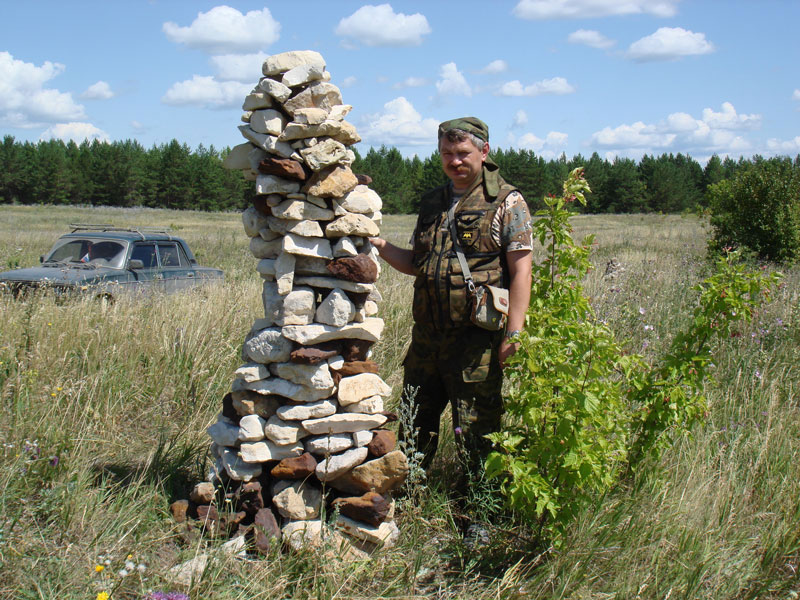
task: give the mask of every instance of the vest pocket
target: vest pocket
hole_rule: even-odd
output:
[[[455,215],[456,228],[458,236],[458,240],[464,253],[468,254],[479,248],[479,244],[481,237],[481,222],[482,218],[486,213],[485,209],[478,211],[466,211],[460,212]]]
[[[476,356],[468,356],[467,364],[462,368],[462,378],[465,383],[470,383],[483,382],[488,378],[491,364],[492,348],[490,347],[485,349],[482,353]]]

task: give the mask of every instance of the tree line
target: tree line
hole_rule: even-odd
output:
[[[18,143],[13,136],[5,136],[0,147],[0,203],[96,205],[132,207],[137,206],[214,211],[242,209],[248,205],[254,192],[254,185],[239,173],[224,169],[221,162],[230,150],[199,146],[194,150],[176,140],[147,149],[134,140],[112,142],[86,141],[80,144],[58,140]],[[518,187],[534,211],[541,208],[544,195],[560,195],[562,183],[573,168],[582,166],[592,190],[582,211],[589,213],[680,212],[706,207],[708,187],[723,180],[730,180],[752,161],[712,156],[704,168],[687,154],[646,155],[639,161],[617,157],[612,162],[594,153],[587,159],[579,154],[568,160],[565,155],[549,161],[529,150],[498,149],[490,153],[506,180]],[[394,147],[370,148],[363,157],[355,147],[354,171],[372,177],[371,187],[381,196],[386,214],[412,214],[416,212],[422,192],[445,182],[437,151],[425,158],[404,156]],[[800,154],[793,162],[800,165]]]

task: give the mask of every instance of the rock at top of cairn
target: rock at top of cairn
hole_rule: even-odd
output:
[[[274,76],[283,73],[301,65],[308,64],[321,64],[324,69],[325,61],[321,54],[315,51],[307,50],[301,51],[291,51],[273,55],[268,57],[262,64],[262,72],[264,76]]]

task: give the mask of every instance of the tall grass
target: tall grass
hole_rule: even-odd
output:
[[[526,526],[507,515],[497,515],[494,543],[480,551],[469,550],[460,540],[459,519],[495,505],[490,488],[476,487],[469,503],[456,502],[457,464],[449,432],[424,487],[397,504],[401,542],[365,563],[339,561],[323,554],[274,554],[258,561],[235,560],[218,551],[219,543],[173,522],[167,507],[206,474],[206,426],[214,420],[238,362],[241,342],[260,311],[260,285],[238,215],[175,211],[3,206],[0,210],[0,266],[32,266],[70,222],[110,222],[116,225],[168,225],[188,240],[201,263],[226,269],[225,284],[203,291],[106,304],[90,299],[59,303],[46,296],[20,301],[0,297],[0,598],[94,598],[98,591],[112,591],[112,598],[140,598],[149,590],[172,590],[165,577],[170,567],[200,552],[212,552],[204,578],[189,592],[195,598],[786,598],[800,591],[797,571],[800,560],[800,423],[796,390],[799,384],[798,270],[790,269],[777,298],[752,325],[716,348],[716,382],[708,386],[711,408],[709,426],[676,445],[661,461],[584,511],[560,549],[536,547],[525,538]],[[597,311],[634,350],[654,357],[680,323],[693,299],[689,288],[707,273],[704,257],[706,234],[698,220],[671,215],[576,217],[576,234],[597,233],[596,267],[585,283]],[[399,399],[403,356],[410,332],[411,280],[384,266],[379,284],[386,329],[374,357]],[[384,217],[384,235],[396,243],[406,244],[414,222],[409,217]],[[120,576],[126,557],[144,569]]]

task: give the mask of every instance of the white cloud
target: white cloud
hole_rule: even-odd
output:
[[[508,70],[508,65],[506,61],[501,59],[498,59],[491,62],[478,72],[485,74],[498,74],[504,72]]]
[[[340,87],[347,88],[347,87],[351,87],[357,82],[357,78],[354,76],[348,76],[342,80]]]
[[[213,56],[208,60],[215,70],[217,79],[224,81],[234,81],[256,83],[261,75],[261,68],[264,61],[269,55],[262,52],[251,54],[229,54]]]
[[[435,146],[437,137],[438,121],[431,118],[423,119],[410,102],[401,96],[384,104],[383,111],[379,113],[365,115],[358,129],[359,133],[366,142],[375,145],[385,144],[398,146],[419,145]]]
[[[774,153],[779,154],[795,155],[800,153],[800,136],[797,136],[790,140],[780,140],[772,138],[767,141],[767,148]]]
[[[524,110],[520,109],[515,114],[511,126],[514,130],[515,129],[521,128],[528,124],[528,118],[527,114]]]
[[[213,8],[205,13],[200,12],[190,26],[182,27],[172,22],[164,23],[162,29],[170,41],[213,54],[220,54],[258,51],[277,41],[280,35],[281,25],[272,16],[268,8],[248,12],[244,14],[234,8],[223,5]]]
[[[72,122],[68,123],[60,123],[52,126],[45,130],[40,136],[40,140],[47,141],[45,140],[59,139],[65,141],[73,140],[77,143],[82,143],[85,139],[91,141],[96,139],[102,142],[109,142],[110,138],[106,132],[89,123],[81,122]]]
[[[440,72],[440,79],[436,83],[437,94],[441,97],[452,96],[464,96],[469,97],[472,95],[472,91],[464,76],[458,69],[456,63],[451,62],[442,66]]]
[[[724,102],[719,113],[710,108],[703,109],[701,118],[696,118],[685,112],[677,112],[654,124],[639,122],[611,127],[607,127],[593,134],[591,138],[592,145],[609,149],[613,154],[636,155],[659,152],[684,152],[695,156],[710,155],[714,153],[722,155],[736,152],[745,153],[753,149],[753,144],[739,133],[757,128],[761,125],[761,114],[738,114],[731,103]]]
[[[368,46],[415,46],[422,44],[422,36],[430,33],[431,29],[425,16],[419,13],[408,15],[394,12],[390,4],[382,4],[377,6],[371,5],[362,6],[356,12],[340,21],[335,30],[337,35]]]
[[[8,52],[0,52],[0,123],[13,127],[30,128],[61,121],[75,121],[87,118],[83,106],[75,102],[71,94],[43,87],[50,80],[57,76],[65,70],[65,65],[48,61],[39,66],[16,59]]]
[[[84,99],[92,99],[105,100],[114,97],[114,94],[107,82],[103,81],[98,81],[90,86],[79,96]]]
[[[395,83],[392,87],[395,89],[411,88],[416,87],[421,87],[426,85],[430,82],[424,78],[410,76],[401,82]]]
[[[676,6],[679,0],[520,0],[513,10],[513,14],[519,18],[535,20],[556,19],[577,19],[644,14],[648,14],[659,17],[673,17],[677,12]]]
[[[163,103],[176,106],[194,105],[210,108],[235,108],[241,104],[242,100],[253,86],[232,81],[220,82],[209,76],[194,75],[192,79],[174,83],[162,98]]]
[[[502,96],[536,96],[548,94],[555,95],[561,95],[575,93],[575,88],[562,77],[554,77],[556,78],[546,79],[524,87],[519,80],[513,80],[502,85],[496,94]]]
[[[792,96],[793,100],[800,100],[800,89],[795,89]]]
[[[569,43],[580,44],[599,49],[607,49],[615,45],[616,41],[608,38],[597,31],[591,30],[580,29],[570,33],[567,39]]]
[[[715,50],[714,45],[706,39],[704,33],[697,33],[678,27],[673,28],[662,27],[652,34],[633,42],[628,49],[628,56],[634,60],[641,62],[665,60],[675,60],[685,56],[708,54]]]
[[[136,120],[131,120],[130,125],[134,130],[138,132],[142,132],[146,130],[146,127],[140,122]]]
[[[518,148],[532,150],[545,159],[552,159],[556,158],[565,151],[568,140],[568,134],[561,132],[551,131],[543,139],[530,132],[523,135],[517,139],[512,135],[509,136],[509,144]]]

